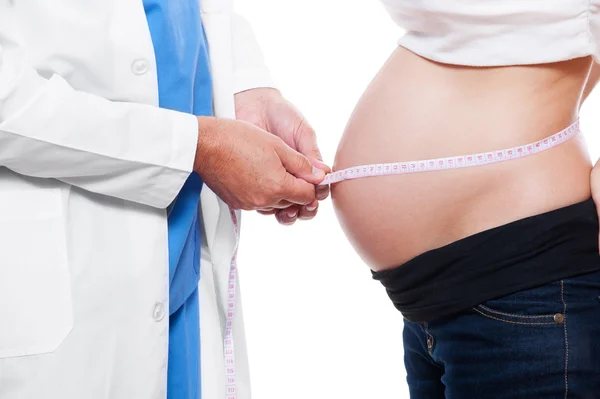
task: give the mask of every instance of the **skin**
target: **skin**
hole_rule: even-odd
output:
[[[581,104],[587,99],[593,90],[596,86],[600,77],[600,66],[598,63],[594,63],[591,70],[585,87],[582,95],[582,99]]]
[[[289,102],[284,98],[278,90],[270,88],[259,88],[238,93],[235,97],[237,119],[248,122],[270,133],[279,138],[290,147],[307,158],[314,167],[326,173],[331,171],[330,167],[323,163],[322,157],[318,146],[315,132],[300,112]],[[303,205],[291,204],[283,209],[271,208],[259,209],[259,213],[266,215],[274,215],[279,222],[284,225],[293,225],[298,219],[307,220],[314,218],[318,211],[319,201],[325,200],[329,194],[329,186],[317,186],[315,194],[315,198],[311,203]]]
[[[311,205],[316,199],[315,186],[323,180],[325,173],[312,165],[306,157],[291,148],[279,138],[247,122],[198,116],[200,129],[194,169],[208,186],[226,203],[235,209],[251,210],[272,209],[284,209],[292,205]]]
[[[445,65],[427,60],[399,47],[374,79],[360,100],[349,122],[337,152],[334,170],[362,164],[428,159],[502,149],[537,141],[563,129],[575,120],[585,91],[590,92],[599,73],[594,69],[586,89],[592,63],[591,57],[544,65],[481,68]],[[595,168],[590,185],[591,162],[581,137],[546,152],[518,160],[479,167],[411,175],[379,177],[341,182],[332,186],[332,196],[338,218],[348,238],[366,263],[375,271],[393,268],[422,253],[488,229],[585,200],[590,197],[592,187],[600,186],[600,173]]]
[[[598,160],[592,171],[591,176],[591,184],[592,196],[599,212],[599,219],[600,217],[600,206],[598,206],[600,203],[600,160]],[[582,102],[585,101],[597,84],[600,79],[600,64],[595,63],[592,68],[585,88],[583,93]],[[600,235],[599,237],[599,247],[600,245]]]
[[[317,187],[331,169],[322,162],[314,132],[295,107],[284,99],[278,91],[273,89],[252,89],[235,96],[237,120],[208,117],[198,117],[199,133],[194,169],[208,186],[233,209],[256,210],[264,214],[275,214],[281,224],[293,224],[298,218],[311,219],[317,214],[318,200],[324,200],[329,194],[328,187]]]

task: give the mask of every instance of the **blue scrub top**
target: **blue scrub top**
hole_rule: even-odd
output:
[[[198,208],[202,181],[196,173],[192,173],[175,201],[169,208],[169,217],[170,315],[167,395],[169,399],[200,399],[200,389],[200,340],[198,290],[201,232],[198,217]],[[212,85],[207,44],[200,17],[199,0],[143,0],[155,52],[157,68],[160,107],[198,115],[211,116],[213,111]]]

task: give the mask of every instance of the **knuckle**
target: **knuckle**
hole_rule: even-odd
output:
[[[266,196],[261,193],[253,193],[250,197],[248,202],[248,206],[250,206],[254,209],[258,209],[267,208],[269,204],[268,204],[266,200]]]
[[[275,147],[284,148],[286,145],[284,141],[279,137],[275,135],[271,134],[266,137],[266,140],[271,143],[271,145]]]
[[[271,191],[274,197],[278,199],[282,199],[285,195],[287,190],[289,177],[286,173],[283,178],[279,180],[274,180],[271,187]]]
[[[254,202],[254,206],[257,208],[265,208],[269,207],[270,203],[270,202],[266,196],[260,196],[256,198]]]
[[[313,143],[310,148],[309,150],[312,155],[318,160],[321,161],[323,160],[319,148],[316,143]]]
[[[302,119],[296,134],[297,140],[304,142],[306,149],[322,160],[320,150],[317,141],[317,136],[314,130],[306,121],[306,119]]]
[[[254,208],[251,204],[247,203],[241,203],[240,205],[235,208],[236,209],[240,209],[245,211],[249,211],[254,210]]]
[[[307,170],[312,169],[312,167],[309,162],[304,156],[299,155],[297,156],[296,156],[294,161],[297,170]]]
[[[287,181],[287,177],[283,179],[283,180],[275,182],[273,186],[273,193],[277,198],[281,198],[285,193],[286,191]]]
[[[299,120],[296,126],[297,126],[296,130],[298,138],[311,139],[312,139],[316,137],[316,135],[314,129],[309,125],[307,120],[303,115],[299,115]]]
[[[260,181],[261,190],[256,199],[259,202],[261,207],[269,207],[276,203],[282,191],[282,182],[272,176],[268,176]]]

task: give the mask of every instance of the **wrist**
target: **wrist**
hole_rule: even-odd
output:
[[[241,108],[248,107],[255,107],[259,104],[265,105],[266,103],[274,98],[278,98],[282,97],[281,92],[277,89],[266,87],[259,87],[241,91],[236,93],[234,97],[236,111]]]
[[[217,118],[202,116],[198,116],[198,139],[196,149],[196,154],[193,168],[201,177],[205,171],[204,168],[206,166],[208,159],[214,156],[215,149],[219,146],[217,144],[218,136],[217,132],[218,130],[218,123]]]

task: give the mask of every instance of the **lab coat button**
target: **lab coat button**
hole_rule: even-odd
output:
[[[153,309],[153,317],[156,322],[159,322],[164,318],[165,314],[165,307],[163,303],[161,302],[157,302],[159,303],[156,303]]]
[[[132,64],[131,68],[133,73],[137,75],[142,75],[149,71],[149,64],[147,60],[143,59],[136,59]]]

